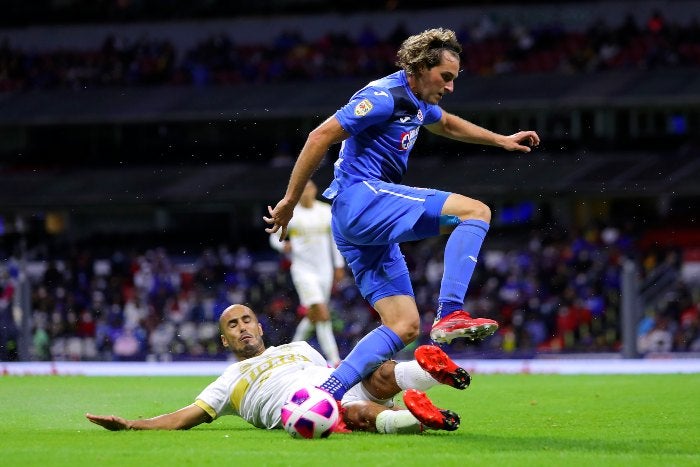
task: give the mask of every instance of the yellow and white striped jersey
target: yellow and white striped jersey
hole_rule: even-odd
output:
[[[272,429],[280,426],[281,408],[293,392],[304,386],[316,386],[324,382],[332,372],[323,356],[306,342],[294,342],[286,345],[268,347],[261,355],[232,364],[225,370],[223,374],[203,390],[196,399],[195,404],[207,412],[213,419],[225,415],[238,415],[255,427]]]

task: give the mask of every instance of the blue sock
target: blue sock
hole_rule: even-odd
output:
[[[489,224],[481,220],[469,219],[461,222],[449,236],[444,253],[444,272],[441,284],[437,319],[442,318],[464,307],[464,302],[469,282],[474,272],[479,251],[489,228]]]
[[[319,387],[332,394],[336,400],[341,400],[346,391],[359,382],[385,361],[389,359],[405,346],[399,336],[386,326],[382,325],[372,331],[359,341],[350,353],[333,372],[327,381]]]

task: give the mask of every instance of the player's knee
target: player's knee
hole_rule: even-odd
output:
[[[380,365],[375,371],[373,375],[376,377],[375,382],[391,381],[395,381],[394,372],[396,362],[392,360],[387,360]]]
[[[415,341],[418,337],[420,332],[420,326],[416,326],[412,328],[411,329],[410,333],[408,333],[407,338],[405,341],[407,343],[411,343]]]
[[[400,337],[404,344],[408,344],[416,340],[419,334],[420,330],[420,319],[403,322],[399,333],[397,333]]]
[[[330,314],[327,306],[323,303],[318,303],[310,305],[307,312],[308,319],[314,323],[328,321],[330,318]]]
[[[490,223],[491,219],[491,210],[488,205],[487,205],[481,201],[461,195],[452,194],[443,208],[442,214],[456,216],[462,221],[469,219],[478,219]]]
[[[363,379],[362,385],[365,390],[374,397],[380,400],[389,399],[401,391],[396,382],[395,370],[396,362],[392,360],[388,360],[384,362],[368,376]],[[354,388],[347,392],[344,401],[353,395]]]
[[[491,210],[489,206],[482,202],[474,199],[470,210],[470,214],[468,218],[482,220],[490,224],[491,218]]]
[[[413,298],[407,295],[396,295],[380,299],[374,304],[376,309],[381,316],[383,324],[394,332],[402,341],[405,345],[411,343],[417,338],[420,328],[420,316]]]

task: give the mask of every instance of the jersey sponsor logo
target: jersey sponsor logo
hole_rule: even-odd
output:
[[[354,114],[359,117],[363,117],[371,111],[373,107],[372,103],[367,99],[364,99],[356,105],[354,110]]]
[[[402,133],[400,138],[400,142],[399,149],[404,150],[410,150],[414,144],[417,138],[419,132],[419,128],[415,128],[407,132]]]
[[[299,353],[294,353],[292,348],[286,353],[278,354],[274,354],[263,359],[256,358],[253,363],[245,362],[240,364],[241,379],[235,385],[232,390],[230,399],[232,405],[237,412],[240,412],[243,398],[247,393],[251,385],[257,382],[261,383],[267,380],[270,376],[273,370],[285,365],[294,364],[301,362],[312,362],[307,356]],[[290,345],[281,345],[280,349],[286,349]]]
[[[389,95],[384,91],[374,91],[374,95],[377,96],[384,96],[389,97]]]
[[[417,115],[418,120],[422,122],[424,118],[424,117],[421,110],[419,108]]]

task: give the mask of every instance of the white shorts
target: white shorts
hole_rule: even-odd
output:
[[[292,270],[292,279],[301,305],[308,307],[314,304],[325,303],[329,302],[332,285],[332,277],[330,274],[328,278],[322,278],[316,273],[304,271],[298,271]]]

